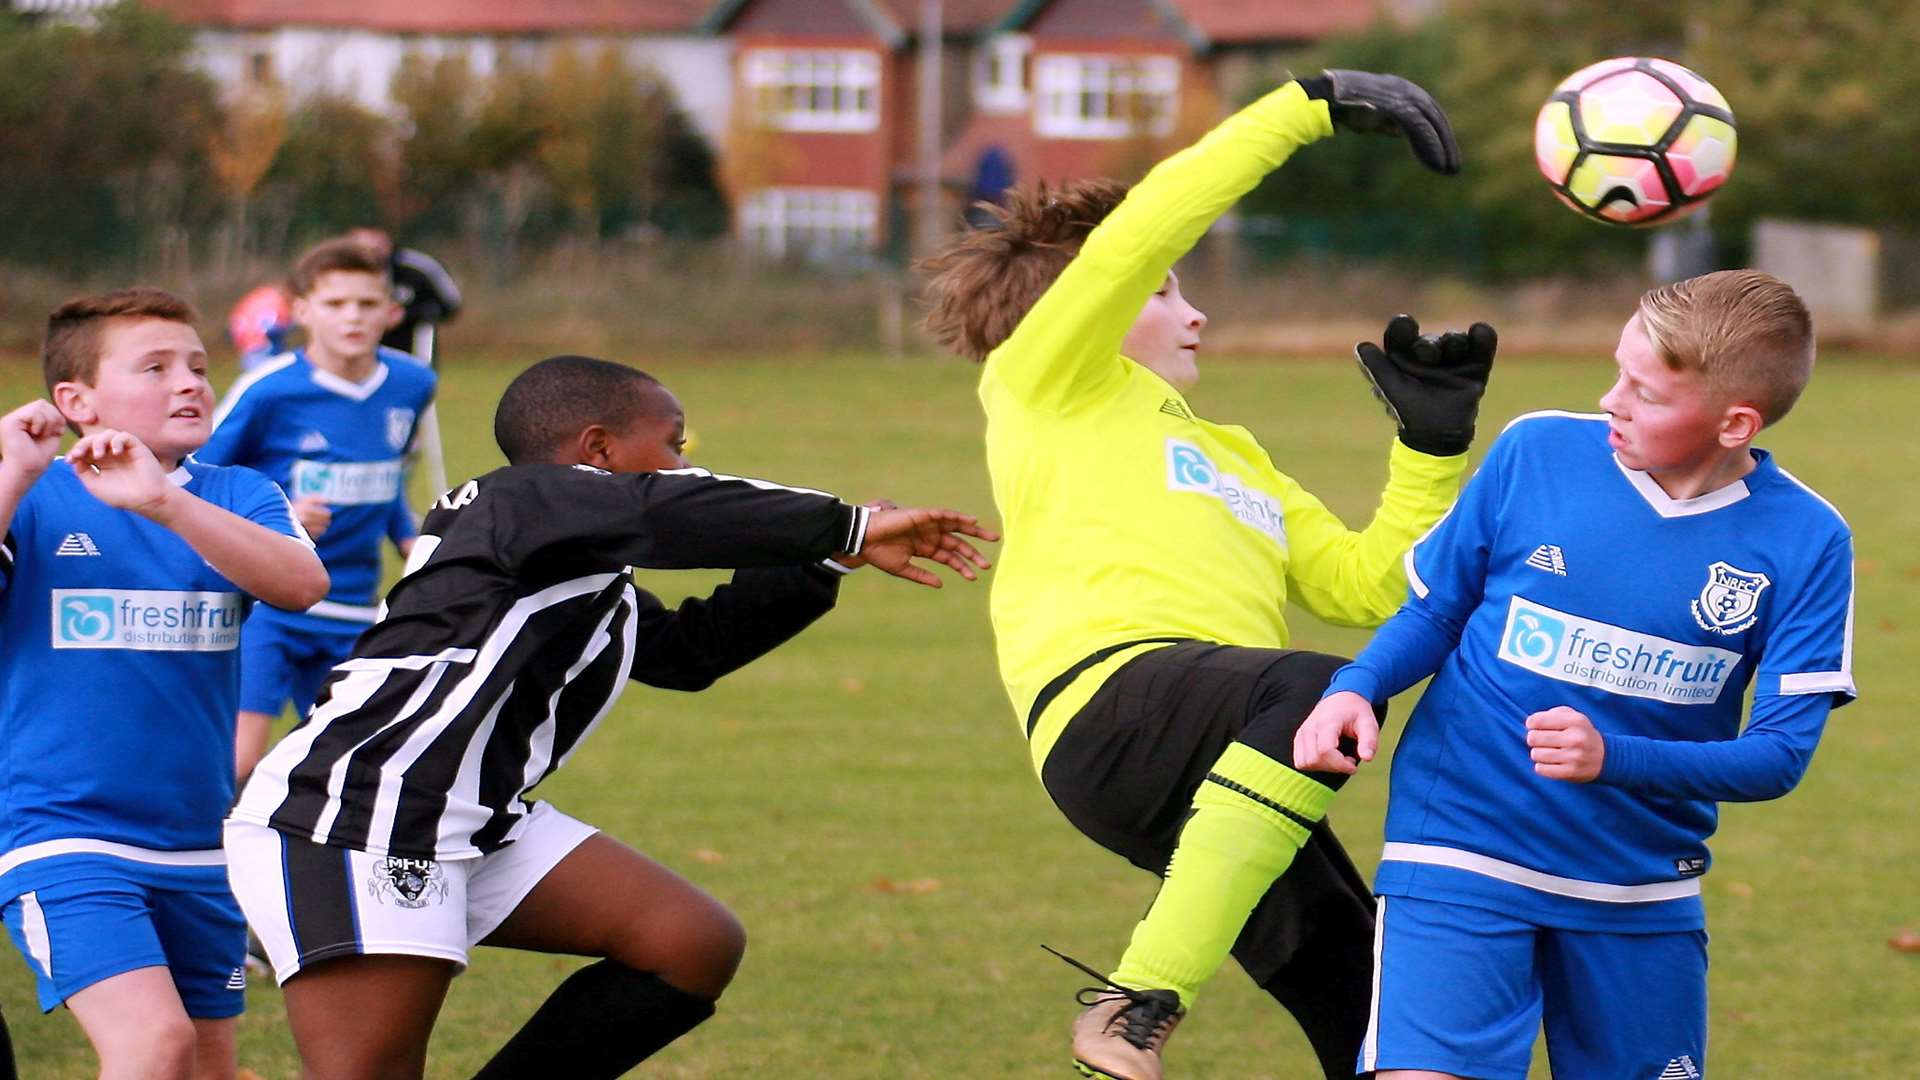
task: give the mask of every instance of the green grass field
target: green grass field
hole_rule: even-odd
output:
[[[641,1070],[647,1076],[889,1078],[1068,1076],[1066,1033],[1082,977],[1039,950],[1042,941],[1103,967],[1116,959],[1154,881],[1081,838],[1058,816],[1037,784],[994,670],[984,584],[932,592],[867,571],[846,583],[839,610],[789,647],[699,696],[635,688],[576,760],[539,794],[687,874],[739,912],[750,932],[748,958],[715,1019]],[[1913,402],[1920,401],[1920,367],[1854,358],[1826,363],[1794,418],[1762,442],[1848,514],[1859,540],[1856,674],[1866,698],[1838,714],[1804,784],[1779,804],[1726,807],[1706,890],[1712,930],[1712,1066],[1720,1077],[1910,1077],[1920,1037],[1920,957],[1888,948],[1890,936],[1920,922],[1920,856],[1911,765],[1920,754],[1920,695],[1902,673],[1920,654],[1920,505],[1911,498]],[[992,516],[969,366],[863,358],[650,363],[686,403],[703,465],[827,488],[852,498],[947,504]],[[1356,524],[1364,521],[1383,477],[1389,426],[1348,363],[1213,361],[1192,399],[1203,415],[1252,427],[1282,466]],[[1316,1074],[1293,1022],[1235,970],[1221,972],[1170,1048],[1174,1077],[1300,1077]],[[433,1044],[429,1076],[468,1076],[578,961],[483,950],[450,995]],[[69,1016],[39,1017],[23,961],[0,957],[0,998],[28,1077],[90,1076],[91,1054]],[[1487,434],[1521,410],[1593,407],[1612,366],[1503,358],[1482,419]],[[441,405],[453,473],[461,477],[499,464],[490,437],[491,404],[517,365],[459,363],[449,371]],[[256,985],[240,1028],[241,1062],[270,1080],[298,1075],[276,989]],[[1333,814],[1357,858],[1370,867],[1377,852],[1386,772],[1375,768],[1348,787]],[[1297,645],[1351,652],[1365,639],[1293,613]],[[36,391],[36,368],[0,362],[0,398],[8,407]],[[671,597],[711,586],[712,575],[650,576],[646,584]]]

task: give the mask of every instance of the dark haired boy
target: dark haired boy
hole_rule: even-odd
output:
[[[325,595],[327,576],[280,489],[250,469],[207,466],[187,456],[207,439],[212,408],[206,356],[187,302],[156,289],[130,289],[71,300],[50,315],[42,369],[52,401],[34,400],[0,417],[0,757],[0,906],[8,931],[35,973],[43,1010],[66,1004],[96,1050],[103,1075],[226,1080],[234,1075],[234,1019],[243,1009],[245,926],[226,882],[218,830],[233,796],[233,716],[240,626],[250,598],[298,609]],[[57,448],[68,425],[82,436],[63,457]]]
[[[328,680],[307,720],[262,760],[229,821],[226,839],[235,891],[272,959],[307,1077],[420,1077],[432,1023],[450,982],[477,944],[604,958],[570,976],[479,1075],[615,1078],[709,1016],[743,953],[744,932],[727,908],[670,870],[527,794],[562,764],[613,706],[628,678],[666,689],[697,690],[786,641],[833,606],[841,574],[863,562],[931,587],[940,579],[910,560],[930,557],[971,580],[986,561],[962,535],[995,539],[969,516],[945,510],[854,507],[816,491],[712,473],[684,461],[684,412],[665,386],[629,366],[568,355],[536,363],[504,391],[494,429],[510,464],[446,492],[428,514],[404,575],[387,596],[384,615]],[[731,583],[671,610],[634,585],[627,568],[738,567]]]

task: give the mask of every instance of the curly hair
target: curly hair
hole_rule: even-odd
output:
[[[978,363],[1003,342],[1076,254],[1089,233],[1116,208],[1128,192],[1128,185],[1111,179],[1089,179],[1050,188],[1046,183],[1009,190],[1004,205],[976,204],[993,220],[960,236],[948,248],[918,263],[918,268],[931,274],[926,286],[924,327],[942,346]]]

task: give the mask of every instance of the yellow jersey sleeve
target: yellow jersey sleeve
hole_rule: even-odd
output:
[[[1335,625],[1373,627],[1383,623],[1404,603],[1407,583],[1403,561],[1411,546],[1443,517],[1456,499],[1469,456],[1435,457],[1410,449],[1395,439],[1389,459],[1389,478],[1374,516],[1365,528],[1354,532],[1311,494],[1296,486],[1284,501],[1287,527],[1293,545],[1287,569],[1290,597],[1315,616]]]
[[[1288,82],[1226,120],[1194,144],[1164,160],[1136,185],[1117,209],[1089,234],[1081,250],[1005,341],[988,356],[982,378],[983,397],[992,389],[1007,393],[1022,407],[1039,412],[1062,413],[1086,406],[1117,391],[1124,374],[1119,351],[1123,339],[1148,298],[1160,288],[1173,264],[1190,250],[1210,224],[1298,148],[1333,133],[1325,103],[1307,98],[1297,83]]]

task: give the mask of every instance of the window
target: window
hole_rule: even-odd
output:
[[[1134,57],[1055,54],[1040,57],[1036,64],[1035,81],[1038,100],[1035,115],[1035,131],[1045,136],[1118,139],[1143,131],[1162,136],[1172,129],[1176,109],[1179,67],[1176,58],[1163,56]]]
[[[750,100],[760,120],[778,129],[795,131],[860,132],[875,130],[879,121],[880,58],[873,52],[861,50],[816,50],[804,51],[759,49],[746,52],[742,68]]]
[[[1011,113],[1023,111],[1028,105],[1028,66],[1031,49],[1031,39],[1025,35],[1005,34],[994,37],[976,54],[974,64],[974,100],[982,111],[993,113]]]
[[[819,260],[869,251],[877,233],[878,201],[874,192],[858,189],[810,188],[767,188],[753,193],[741,208],[742,233],[754,249],[775,257],[800,257]]]

